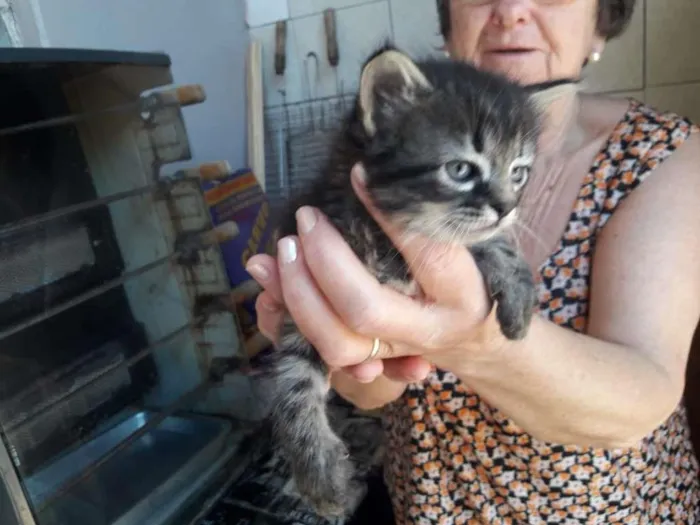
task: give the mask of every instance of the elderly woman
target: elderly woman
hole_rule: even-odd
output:
[[[416,276],[430,301],[410,301],[374,282],[321,213],[304,207],[298,211],[299,237],[280,239],[280,261],[262,255],[252,258],[247,269],[266,288],[257,301],[260,328],[274,339],[283,305],[333,369],[332,384],[337,393],[361,408],[382,407],[388,436],[387,479],[397,523],[695,523],[700,500],[700,486],[682,396],[690,340],[700,317],[700,150],[697,129],[685,118],[653,109],[637,101],[580,94],[553,102],[546,118],[539,157],[522,202],[522,249],[540,283],[538,313],[525,340],[510,343],[500,335],[484,285],[467,250],[437,248],[427,239],[404,239],[378,216],[378,220],[409,261],[416,260]],[[636,0],[438,0],[438,8],[449,55],[529,85],[580,76],[584,64],[599,58],[607,41],[623,32]],[[374,338],[383,339],[378,356],[368,361]],[[355,177],[355,190],[371,210],[359,177]]]

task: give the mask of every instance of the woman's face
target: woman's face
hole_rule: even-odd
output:
[[[604,40],[596,35],[597,0],[451,0],[451,32],[447,48],[453,58],[470,61],[480,68],[504,74],[523,85],[564,78],[578,77],[584,62],[593,52],[602,52]]]

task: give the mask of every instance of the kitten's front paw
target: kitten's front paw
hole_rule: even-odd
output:
[[[529,268],[525,267],[527,275],[517,272],[513,279],[513,283],[496,295],[497,304],[496,313],[503,335],[510,340],[521,340],[527,335],[533,314],[534,307],[536,303],[536,289]]]
[[[472,248],[472,252],[479,268],[483,274],[490,292],[497,303],[496,314],[501,330],[505,337],[511,340],[520,340],[527,335],[537,300],[535,280],[526,262],[519,255],[509,242],[501,238],[497,238],[485,242]]]

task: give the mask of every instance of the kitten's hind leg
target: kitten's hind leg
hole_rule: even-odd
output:
[[[326,409],[329,389],[329,371],[312,345],[299,333],[291,320],[287,319],[284,325],[279,347],[269,358],[266,375],[271,381],[270,411],[268,416],[273,438],[273,445],[289,464],[296,485],[303,499],[319,514],[326,517],[345,515],[354,498],[353,467],[347,448],[331,427]]]
[[[484,277],[490,293],[497,303],[496,314],[503,334],[510,340],[518,340],[524,338],[528,331],[536,303],[536,288],[534,278],[528,264],[518,253],[513,245],[505,237],[496,237],[470,247],[470,249],[480,270]]]

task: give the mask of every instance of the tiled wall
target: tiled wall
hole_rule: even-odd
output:
[[[425,53],[433,51],[442,44],[439,32],[434,0],[288,0],[288,11],[287,68],[284,77],[276,77],[273,65],[275,29],[274,23],[251,28],[251,36],[263,42],[264,80],[266,91],[266,105],[272,106],[281,104],[280,88],[286,90],[288,103],[293,103],[312,98],[333,96],[341,92],[348,93],[356,89],[360,66],[368,54],[388,37],[393,37],[398,44],[410,51]],[[337,71],[333,71],[327,60],[322,12],[327,7],[336,8],[340,61]],[[265,21],[265,13],[272,10],[265,8],[272,5],[280,13],[279,3],[287,0],[248,0],[250,22]],[[319,82],[312,82],[316,75],[314,59],[308,60],[308,74],[312,79],[310,91],[305,80],[305,60],[309,52],[315,52],[319,58]]]
[[[434,0],[248,0],[251,37],[262,40],[264,51],[264,71],[267,107],[281,104],[280,89],[285,89],[289,103],[320,97],[335,95],[341,89],[348,93],[355,89],[360,65],[367,53],[388,36],[393,37],[397,44],[412,52],[428,53],[441,46]],[[600,62],[590,67],[586,74],[589,90],[633,95],[659,107],[680,112],[700,122],[700,0],[638,0],[638,8],[629,28],[621,38],[609,43]],[[341,60],[337,73],[330,67],[325,56],[322,9],[336,7]],[[273,71],[274,21],[280,17],[289,17],[288,36],[287,71],[283,77],[277,77]],[[304,76],[304,60],[309,52],[315,52],[319,58],[318,80],[308,90]],[[314,59],[309,62],[309,76],[316,77]]]
[[[678,112],[700,123],[700,33],[700,2],[696,0],[638,0],[639,7],[628,30],[620,39],[609,44],[601,61],[590,69],[591,85],[594,91],[624,91],[657,107]]]

